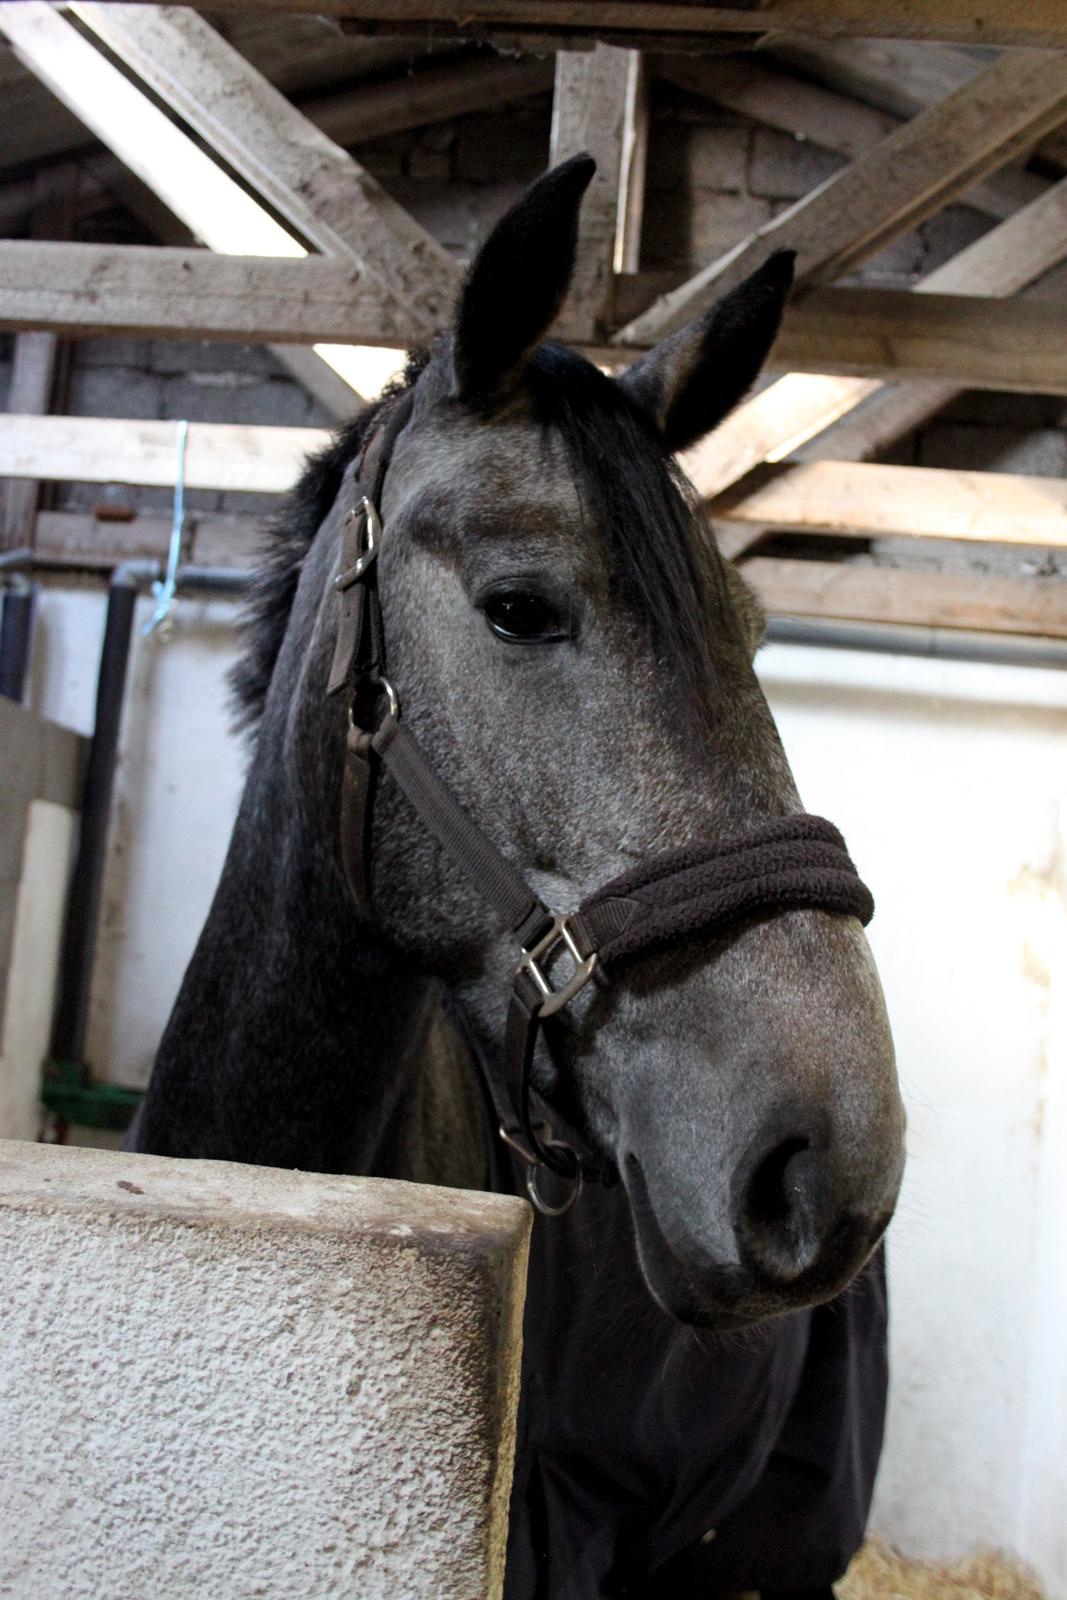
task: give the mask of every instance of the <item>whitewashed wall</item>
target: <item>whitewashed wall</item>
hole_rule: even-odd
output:
[[[998,1545],[1036,1564],[1053,1600],[1067,1600],[1067,756],[1067,677],[1052,672],[780,647],[765,650],[759,666],[808,806],[838,821],[880,905],[871,935],[887,989],[910,1116],[908,1179],[891,1240],[894,1384],[888,1448],[879,1487],[875,1524],[910,1555],[952,1558],[979,1543]],[[240,785],[241,751],[228,736],[223,675],[233,650],[231,607],[185,601],[170,645],[138,640],[133,666],[89,1050],[101,1073],[140,1084],[211,895]],[[89,728],[102,601],[88,590],[45,596],[32,693],[37,708],[80,729]]]

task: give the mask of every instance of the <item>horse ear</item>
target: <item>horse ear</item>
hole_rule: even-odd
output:
[[[626,370],[619,381],[639,407],[653,420],[671,454],[686,449],[719,424],[755,381],[775,340],[794,275],[795,251],[783,250],[773,253],[765,264],[725,296],[703,316],[660,343]]]
[[[591,157],[582,153],[549,171],[532,185],[496,225],[473,262],[461,295],[454,334],[453,356],[456,394],[471,404],[486,405],[502,398],[517,381],[527,355],[544,335],[560,309],[570,283],[576,251],[579,207],[597,165]]]

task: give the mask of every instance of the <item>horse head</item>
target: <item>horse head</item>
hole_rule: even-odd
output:
[[[404,719],[467,813],[556,911],[572,911],[590,891],[663,848],[719,840],[802,810],[786,759],[752,664],[762,625],[756,600],[718,552],[703,511],[672,459],[715,427],[754,381],[774,340],[792,276],[792,256],[781,252],[703,316],[612,379],[576,353],[542,341],[563,301],[574,264],[579,206],[594,164],[579,156],[537,182],[494,229],[470,270],[453,328],[412,376],[406,423],[393,443],[380,506],[384,529],[377,574],[390,671]],[[651,1295],[675,1318],[726,1328],[836,1295],[867,1259],[891,1216],[901,1175],[903,1118],[883,997],[861,924],[851,916],[804,908],[780,910],[622,962],[610,985],[589,984],[547,1028],[533,1068],[536,1089],[620,1177],[631,1209],[638,1256]],[[371,915],[385,938],[448,986],[488,1050],[498,1050],[514,949],[477,893],[385,772],[374,802],[369,857]],[[314,670],[325,677],[329,639],[322,627]]]

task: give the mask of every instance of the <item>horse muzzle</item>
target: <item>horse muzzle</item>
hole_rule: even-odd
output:
[[[705,1205],[689,1204],[683,1217],[676,1206],[659,1199],[637,1155],[629,1154],[619,1166],[632,1211],[636,1251],[648,1289],[661,1308],[678,1321],[723,1332],[832,1299],[846,1288],[874,1251],[893,1213],[903,1169],[903,1147],[872,1173],[860,1192],[842,1176],[841,1165],[816,1137],[794,1134],[784,1138],[757,1138],[738,1165],[731,1184],[709,1184]]]

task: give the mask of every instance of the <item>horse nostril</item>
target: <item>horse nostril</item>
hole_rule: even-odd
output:
[[[758,1159],[743,1188],[735,1224],[738,1241],[744,1253],[761,1272],[776,1279],[793,1279],[810,1266],[818,1255],[822,1236],[818,1221],[820,1180],[819,1163],[808,1136],[796,1136],[784,1139]]]

